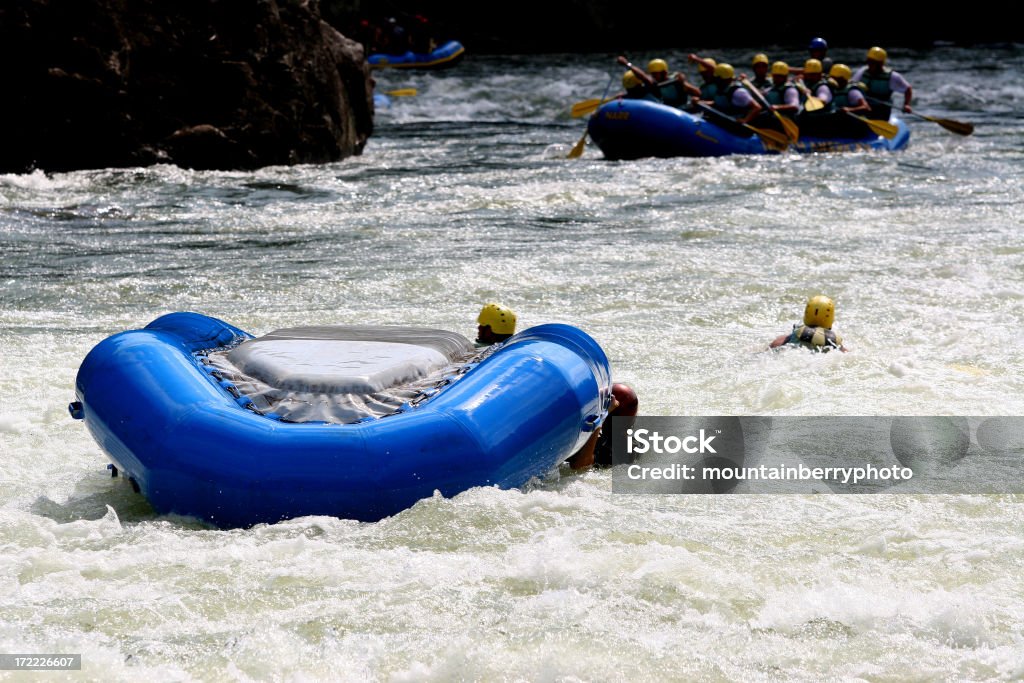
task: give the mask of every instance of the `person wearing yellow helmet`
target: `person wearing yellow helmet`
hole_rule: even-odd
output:
[[[688,62],[696,64],[702,82],[699,88],[699,100],[713,100],[717,89],[714,73],[717,63],[715,59],[701,57],[693,52],[688,55]]]
[[[771,66],[772,85],[765,93],[765,98],[772,109],[787,117],[794,118],[798,112],[800,107],[800,93],[789,77],[790,71],[788,64],[781,61],[776,61]]]
[[[831,103],[832,96],[828,81],[825,79],[825,75],[822,63],[818,60],[813,58],[806,61],[802,70],[801,79],[807,90],[803,99],[804,103],[811,96],[815,97],[827,105]]]
[[[477,347],[486,346],[505,341],[515,333],[516,323],[516,315],[512,310],[502,305],[493,302],[485,305],[481,310],[478,316],[478,330],[476,342]]]
[[[771,350],[788,345],[794,345],[820,352],[826,352],[834,348],[843,352],[847,351],[842,341],[842,337],[832,330],[835,317],[835,306],[833,301],[830,297],[823,295],[817,295],[810,298],[806,304],[802,325],[794,324],[791,332],[779,336],[768,345]]]
[[[835,122],[835,135],[843,137],[865,137],[871,134],[870,128],[853,116],[867,116],[871,110],[871,105],[866,101],[863,85],[851,81],[852,71],[846,64],[834,64],[830,72],[832,97],[832,102],[836,113]]]
[[[633,65],[623,56],[619,56],[616,61],[623,66],[627,66],[627,70],[623,75],[623,84],[624,92],[618,96],[630,99],[642,99],[660,103],[662,102],[660,90],[654,79],[642,69]]]
[[[737,81],[734,68],[730,64],[722,62],[716,65],[714,70],[715,90],[713,98],[709,100],[701,98],[700,102],[706,106],[714,109],[716,113],[725,115],[742,124],[747,124],[765,110],[753,97],[750,92]],[[716,122],[719,117],[715,116]]]
[[[835,111],[832,101],[832,90],[823,72],[823,66],[819,60],[811,58],[806,61],[802,70],[802,75],[796,85],[801,93],[801,102],[803,109],[797,116],[797,121],[803,135],[825,137],[829,136],[828,125],[828,120]]]
[[[701,94],[698,87],[688,82],[685,76],[679,72],[669,72],[668,64],[664,59],[654,58],[648,63],[647,72],[657,84],[662,100],[665,104],[679,108],[687,105],[692,97]]]
[[[903,113],[912,113],[911,105],[913,93],[912,87],[905,77],[887,66],[887,53],[883,48],[875,46],[868,49],[866,64],[853,73],[851,81],[863,83],[866,93],[872,104],[871,110],[866,116],[871,119],[886,120],[890,118],[892,107],[892,98],[895,93],[902,93],[904,99],[902,109]]]
[[[772,80],[769,75],[770,63],[768,57],[763,53],[758,53],[753,57],[751,67],[755,77],[751,80],[751,84],[762,92],[766,92],[772,85]]]

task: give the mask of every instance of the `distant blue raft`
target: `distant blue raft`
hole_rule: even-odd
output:
[[[718,123],[673,107],[643,100],[618,99],[600,106],[588,123],[588,133],[608,160],[627,160],[651,157],[712,157],[736,154],[779,154],[766,146],[759,136],[724,122]],[[909,129],[903,120],[892,118],[890,122],[898,127],[898,134],[891,140],[874,134],[861,138],[819,138],[802,136],[789,149],[799,153],[874,150],[896,151],[905,148],[909,141]]]
[[[604,351],[589,335],[574,327],[555,323],[524,330],[502,344],[480,351],[459,334],[415,328],[363,327],[290,328],[257,338],[222,321],[195,313],[173,313],[157,319],[143,329],[122,332],[100,342],[85,358],[78,372],[72,416],[83,420],[96,441],[157,512],[198,517],[220,527],[245,527],[309,514],[373,521],[399,512],[437,491],[447,497],[477,486],[518,487],[548,472],[579,449],[606,417],[611,398],[610,367]]]
[[[444,43],[428,53],[417,53],[410,51],[400,55],[372,54],[367,58],[367,63],[373,68],[435,69],[440,69],[454,66],[464,57],[465,51],[464,47],[460,42],[453,40]]]

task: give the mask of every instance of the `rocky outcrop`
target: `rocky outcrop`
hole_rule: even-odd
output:
[[[37,168],[49,171],[171,163],[198,169],[245,169],[268,165],[327,162],[360,153],[373,128],[372,87],[361,46],[322,21],[316,0],[277,0],[178,2],[151,0],[16,0],[0,3],[0,55],[6,76],[0,119],[0,172],[23,172]]]

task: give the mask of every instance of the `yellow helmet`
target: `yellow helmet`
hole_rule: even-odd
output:
[[[775,61],[771,66],[771,75],[789,75],[789,69],[788,64],[782,61]]]
[[[636,75],[632,70],[629,70],[624,73],[622,80],[623,87],[627,90],[636,87],[641,83]]]
[[[809,300],[806,306],[804,316],[804,322],[805,326],[831,328],[834,321],[834,304],[831,298],[823,295],[816,295]]]
[[[821,61],[816,59],[809,59],[805,61],[804,70],[804,74],[821,74],[823,71],[823,67]]]
[[[763,64],[768,65],[769,61],[768,56],[762,53],[759,53],[754,56],[752,61],[752,65]]]
[[[876,46],[870,48],[867,54],[867,59],[873,61],[877,61],[881,63],[885,63],[887,59],[887,52],[881,47]]]
[[[714,73],[715,78],[732,80],[735,76],[733,67],[729,64],[725,63],[720,63],[715,66]]]
[[[490,327],[492,332],[496,334],[512,334],[515,332],[516,320],[516,314],[510,309],[495,303],[489,303],[482,308],[478,318],[478,324]]]
[[[648,63],[647,70],[650,73],[656,73],[663,72],[667,73],[669,69],[667,62],[662,59],[653,59]]]
[[[717,62],[711,58],[705,58],[703,62],[698,62],[698,71],[704,73],[709,72],[713,72],[717,66]]]
[[[834,78],[841,78],[849,81],[852,77],[852,71],[846,64],[834,64],[830,70],[829,75]]]

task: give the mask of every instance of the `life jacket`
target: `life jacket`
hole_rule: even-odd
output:
[[[759,90],[764,92],[773,86],[773,80],[769,77],[767,77],[763,79],[758,79],[756,78],[751,80],[751,85],[755,87]]]
[[[848,83],[845,88],[830,87],[833,95],[833,104],[836,109],[851,106],[849,98],[849,93],[853,90],[858,90],[865,95],[863,85],[859,83]]]
[[[662,99],[656,86],[652,88],[643,83],[627,90],[625,97],[627,99],[637,99],[650,101],[658,103],[662,103]]]
[[[872,109],[868,118],[883,120],[888,120],[892,111],[891,102],[893,91],[890,85],[890,80],[892,72],[891,68],[883,67],[880,74],[872,75],[868,69],[863,72],[861,84],[868,97],[878,101],[869,101]]]
[[[865,70],[862,76],[862,83],[868,94],[877,99],[890,100],[893,93],[890,84],[892,70],[887,67],[883,67],[880,74],[874,75],[868,70]]]
[[[742,87],[739,83],[733,82],[723,91],[717,91],[714,97],[714,107],[720,112],[731,115],[742,114],[745,110],[737,107],[732,104],[732,97],[735,92]]]
[[[704,83],[700,86],[700,99],[705,100],[713,100],[716,96],[718,88],[716,83],[712,81]]]
[[[676,80],[676,74],[672,73],[668,79],[657,84],[662,101],[668,105],[678,107],[689,103],[689,96],[682,84]]]
[[[787,81],[780,85],[772,84],[771,88],[765,92],[765,97],[769,104],[776,105],[780,105],[785,104],[785,97],[787,90],[797,87],[790,82]]]
[[[843,339],[830,328],[818,327],[812,327],[804,325],[795,325],[788,341],[791,344],[796,344],[806,348],[820,352],[827,352],[833,348],[841,348]]]

